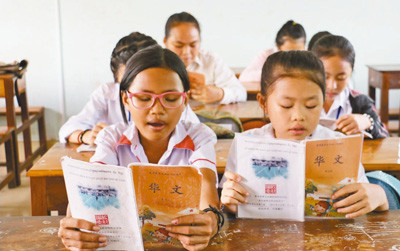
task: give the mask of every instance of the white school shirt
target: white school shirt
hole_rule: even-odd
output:
[[[239,79],[242,82],[250,82],[255,81],[260,82],[261,80],[262,69],[265,62],[270,55],[278,51],[277,47],[276,47],[269,49],[260,51],[257,55],[253,60],[250,65],[247,66],[241,73]]]
[[[325,127],[318,125],[317,127],[311,136],[306,137],[306,139],[321,139],[338,138],[345,137],[345,135],[339,132],[331,130]],[[231,146],[228,157],[226,166],[225,171],[229,171],[237,173],[236,154],[237,156],[236,149],[236,139],[234,139]],[[243,134],[247,134],[267,136],[269,138],[275,138],[274,134],[274,130],[271,123],[270,123],[260,128],[253,129],[243,132]],[[360,183],[369,183],[367,177],[366,177],[364,168],[360,162],[358,173],[358,177],[357,182]],[[219,183],[219,187],[222,188],[223,184],[226,180],[225,174]]]
[[[201,123],[193,123],[186,121],[180,121],[177,125],[170,138],[167,149],[159,160],[158,164],[165,165],[191,165],[197,168],[208,168],[215,172],[217,183],[218,185],[218,179],[216,167],[216,162],[215,145],[217,141],[215,133],[208,127]],[[128,125],[124,123],[118,123],[101,130],[95,141],[97,147],[95,153],[89,161],[94,162],[113,165],[126,166],[132,162],[149,163],[148,159],[140,142],[138,131],[135,125]]]
[[[61,143],[65,143],[70,135],[77,130],[82,130],[91,129],[99,122],[103,122],[109,125],[119,123],[124,121],[121,113],[119,97],[119,90],[120,86],[119,83],[108,83],[100,86],[91,94],[90,99],[80,113],[69,118],[69,120],[60,128],[59,135],[59,139]],[[181,120],[187,120],[196,123],[200,123],[198,118],[188,104],[181,116]],[[126,109],[126,118],[130,119],[129,113]]]
[[[187,71],[195,72],[200,73],[205,75],[205,79],[206,85],[216,85],[224,90],[224,96],[220,103],[225,104],[237,102],[242,102],[246,101],[247,97],[247,92],[243,85],[239,81],[236,77],[234,72],[223,62],[221,58],[210,52],[200,49],[199,53],[196,57],[193,63],[186,67]]]
[[[320,118],[329,119],[333,119],[335,120],[339,117],[343,115],[351,114],[352,112],[352,108],[351,106],[349,97],[350,93],[350,88],[348,85],[339,95],[335,97],[334,101],[331,106],[327,114],[323,108],[321,112]],[[341,107],[340,109],[338,108]]]

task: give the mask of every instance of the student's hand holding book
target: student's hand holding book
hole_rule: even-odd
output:
[[[227,180],[224,182],[223,187],[221,194],[221,202],[225,207],[227,209],[233,213],[237,213],[237,205],[244,203],[247,203],[247,198],[249,194],[246,190],[240,183],[241,179],[243,178],[239,175],[235,173],[226,170],[224,174]]]
[[[101,229],[99,226],[93,223],[88,221],[67,216],[60,221],[60,226],[59,230],[58,235],[61,239],[65,247],[71,250],[94,249],[107,246],[107,241],[106,236],[94,233],[85,232],[80,230],[84,230],[97,232]]]
[[[361,133],[361,131],[369,129],[371,126],[371,122],[369,118],[368,117],[361,114],[347,114],[349,115],[344,115],[339,117],[336,123],[337,124],[337,128],[342,132],[347,135],[352,135],[356,134]]]
[[[334,200],[346,196],[345,198],[338,201],[332,205],[337,208],[337,212],[346,214],[346,218],[354,218],[365,214],[375,210],[380,211],[384,211],[389,209],[388,201],[384,189],[378,185],[367,183],[353,183],[347,185],[335,192],[332,196],[332,200]]]
[[[189,215],[179,217],[172,220],[172,225],[167,226],[166,229],[171,237],[179,240],[182,244],[185,249],[190,250],[199,250],[203,249],[207,247],[212,237],[217,233],[218,229],[218,220],[216,214],[209,212],[205,213],[203,212],[199,214]]]

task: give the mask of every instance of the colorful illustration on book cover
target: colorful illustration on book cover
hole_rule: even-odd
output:
[[[118,198],[118,194],[116,189],[112,187],[108,186],[97,186],[97,188],[92,188],[78,185],[78,191],[83,203],[86,207],[91,208],[98,210],[101,210],[108,206],[114,207],[118,209],[120,205]]]
[[[160,247],[177,246],[182,247],[179,240],[169,237],[166,226],[171,224],[172,219],[180,216],[199,213],[200,196],[201,188],[201,175],[196,168],[188,167],[177,167],[155,166],[150,165],[148,166],[132,166],[135,188],[136,198],[139,216],[142,226],[142,236],[145,247],[151,244],[151,247]]]
[[[275,177],[282,177],[286,179],[288,178],[288,162],[286,159],[282,158],[276,158],[272,157],[272,159],[264,160],[266,159],[261,159],[253,158],[251,159],[253,168],[257,177],[271,179]]]
[[[354,179],[350,178],[345,178],[340,182],[335,185],[330,186],[325,184],[318,183],[310,179],[306,179],[305,186],[305,216],[331,217],[345,217],[345,214],[338,213],[336,208],[333,207],[333,203],[344,198],[339,198],[335,200],[331,200],[331,195],[338,190],[347,184],[354,183]]]
[[[337,212],[337,209],[332,206],[335,202],[343,198],[339,198],[332,202],[331,198],[332,194],[344,186],[357,181],[359,165],[361,156],[362,142],[362,136],[356,136],[352,137],[348,137],[324,140],[310,141],[306,141],[306,159],[305,192],[305,215],[319,217],[345,217],[345,215]]]

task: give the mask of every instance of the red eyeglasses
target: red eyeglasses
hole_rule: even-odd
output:
[[[129,93],[131,92],[127,91],[128,95],[131,100],[133,106],[138,109],[147,109],[151,108],[154,104],[156,99],[159,99],[160,102],[163,107],[169,109],[175,109],[181,107],[184,102],[187,95],[185,92],[167,92],[160,94],[156,94],[145,92]]]

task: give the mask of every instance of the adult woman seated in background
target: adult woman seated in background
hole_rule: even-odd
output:
[[[257,81],[260,82],[261,78],[262,67],[268,56],[278,51],[301,50],[305,49],[306,38],[306,34],[304,29],[302,25],[293,21],[294,20],[289,20],[284,24],[278,32],[275,39],[276,47],[270,48],[272,49],[263,50],[259,53],[249,66],[246,67],[240,75],[239,80],[243,82]]]
[[[99,132],[104,128],[110,125],[124,121],[120,111],[120,102],[119,98],[120,88],[120,82],[125,70],[126,63],[131,56],[141,49],[157,44],[155,40],[149,36],[138,32],[133,32],[130,34],[120,39],[113,50],[110,63],[111,70],[114,78],[114,82],[107,83],[100,86],[91,94],[90,99],[80,113],[71,117],[61,128],[59,132],[59,139],[61,143],[69,142],[76,143],[93,144]],[[197,123],[200,121],[188,105],[182,115],[181,119]],[[130,119],[130,115],[126,110],[126,117]]]
[[[203,103],[218,103],[225,104],[237,102],[242,102],[246,101],[247,95],[245,88],[240,83],[231,69],[216,55],[206,50],[200,49],[200,26],[196,18],[186,12],[172,14],[168,19],[165,26],[165,36],[164,41],[166,48],[172,51],[179,56],[184,63],[189,74],[190,86],[190,93],[192,98]]]

